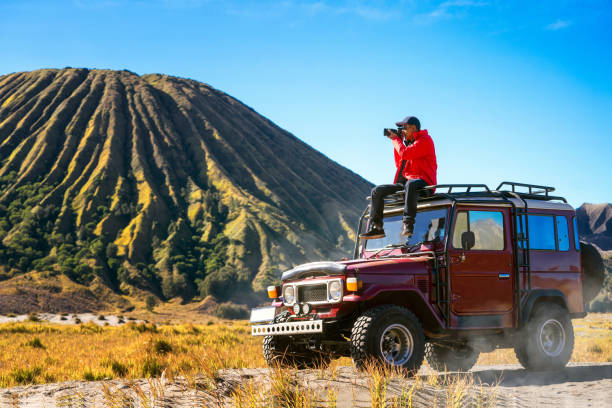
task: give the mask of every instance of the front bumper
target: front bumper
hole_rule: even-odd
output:
[[[308,334],[323,333],[323,320],[303,320],[301,321],[296,321],[252,326],[252,336],[272,336],[285,335]]]

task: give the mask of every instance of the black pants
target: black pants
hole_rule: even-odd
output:
[[[371,192],[370,224],[375,223],[382,225],[383,212],[384,206],[384,197],[405,189],[406,193],[405,194],[404,217],[403,219],[404,223],[412,221],[413,222],[416,215],[417,205],[417,194],[419,189],[427,186],[427,183],[421,179],[408,179],[405,185],[401,183],[381,185],[374,187]]]

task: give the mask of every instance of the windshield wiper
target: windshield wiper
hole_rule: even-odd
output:
[[[400,248],[404,248],[407,246],[404,244],[390,244],[376,251],[371,257],[375,257],[381,252],[385,250],[390,250]]]
[[[420,248],[421,245],[425,243],[425,241],[421,241],[419,242],[414,244],[409,247],[408,248],[408,252],[410,253],[419,248]]]

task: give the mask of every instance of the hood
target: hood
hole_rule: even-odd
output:
[[[332,275],[342,274],[346,271],[347,267],[344,263],[336,262],[313,262],[298,266],[283,273],[280,279],[283,281],[308,277]]]
[[[400,267],[406,271],[415,269],[415,268],[420,270],[424,262],[431,259],[431,255],[424,254],[423,256],[386,258],[364,259],[358,259],[345,262],[348,271],[356,270],[360,273],[374,273],[379,271],[377,270],[386,271]]]
[[[283,273],[281,277],[281,281],[295,280],[310,277],[336,275],[344,274],[348,271],[357,270],[361,273],[376,272],[380,269],[381,271],[400,266],[404,269],[410,264],[410,269],[420,270],[423,262],[432,258],[430,256],[424,255],[415,257],[393,258],[359,259],[337,262],[314,262],[300,265]]]

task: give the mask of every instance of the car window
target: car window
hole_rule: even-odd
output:
[[[559,251],[569,251],[569,236],[568,225],[566,217],[562,216],[556,216],[557,230],[558,247]]]
[[[444,240],[447,209],[445,208],[418,212],[415,219],[414,232],[413,237],[407,238],[401,235],[403,224],[401,215],[384,217],[384,228],[386,236],[383,238],[364,241],[365,249],[368,251],[376,250],[384,247],[390,245],[404,244],[408,246],[414,245],[420,242],[439,242]]]
[[[577,218],[575,215],[573,218],[573,229],[575,248],[576,250],[580,250],[580,244],[579,233],[577,225]]]
[[[453,236],[453,247],[458,249],[485,250],[504,250],[504,229],[503,216],[502,212],[486,211],[458,211],[456,218]],[[470,231],[474,233],[474,245],[470,248],[464,248],[462,245],[462,238],[463,234]]]
[[[555,250],[556,248],[554,222],[554,217],[551,215],[528,215],[529,245],[529,249],[540,250]]]

